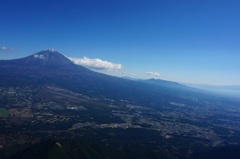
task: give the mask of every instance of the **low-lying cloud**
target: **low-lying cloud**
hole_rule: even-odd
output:
[[[81,58],[77,58],[67,57],[69,59],[74,63],[78,65],[80,65],[90,68],[98,70],[118,70],[122,68],[122,65],[120,64],[115,64],[108,61],[105,61],[97,58],[93,59],[86,57]]]
[[[151,76],[160,77],[160,73],[158,72],[146,72],[144,73]]]

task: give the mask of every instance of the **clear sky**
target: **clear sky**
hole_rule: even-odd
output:
[[[65,55],[81,62],[95,69],[100,65],[108,65],[100,68],[102,72],[119,76],[129,76],[135,78],[159,78],[172,81],[203,84],[228,85],[240,85],[240,0],[0,0],[0,59],[10,59],[22,57],[35,53],[48,48],[54,48]]]

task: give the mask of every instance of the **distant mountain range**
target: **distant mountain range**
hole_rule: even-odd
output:
[[[225,95],[229,96],[240,97],[240,86],[238,85],[214,85],[198,84],[184,84],[190,87],[202,90],[204,90],[212,92],[219,94]]]
[[[179,89],[191,89],[191,90],[193,89],[185,85],[175,82],[169,81],[158,79],[148,79],[146,80],[142,80],[142,82],[155,85],[163,87],[167,87]]]

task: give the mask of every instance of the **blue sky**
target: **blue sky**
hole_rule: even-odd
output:
[[[53,48],[67,56],[80,60],[80,62],[89,62],[95,64],[100,61],[100,64],[113,64],[120,64],[122,67],[113,67],[117,69],[107,69],[103,68],[97,70],[105,73],[120,76],[129,76],[135,78],[159,78],[167,80],[182,82],[221,85],[240,85],[240,8],[240,1],[236,0],[120,0],[30,0],[0,0],[0,59],[10,59],[22,57],[35,53],[48,48]]]

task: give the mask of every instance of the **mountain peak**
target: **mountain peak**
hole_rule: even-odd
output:
[[[52,49],[47,49],[42,51],[41,51],[25,58],[23,58],[25,64],[36,65],[46,67],[67,67],[75,65],[67,58],[56,50]]]
[[[59,52],[57,50],[53,49],[47,49],[44,51],[55,52]]]
[[[43,50],[39,52],[34,54],[35,55],[40,55],[38,56],[43,55],[44,56],[45,55],[49,55],[47,54],[52,55],[50,54],[54,55],[58,55],[56,54],[64,56],[61,54],[61,53],[54,49],[45,49],[47,50]]]
[[[0,60],[0,83],[7,83],[9,82],[4,79],[9,78],[13,83],[17,84],[26,83],[24,82],[30,80],[30,84],[35,82],[40,81],[44,82],[46,79],[51,80],[49,79],[55,80],[61,78],[59,77],[63,77],[66,79],[72,79],[76,76],[86,77],[82,75],[86,75],[87,76],[92,74],[92,71],[88,70],[88,69],[78,65],[76,65],[65,56],[53,49],[47,49],[23,58],[10,60]],[[5,77],[6,78],[1,78],[1,77]]]

